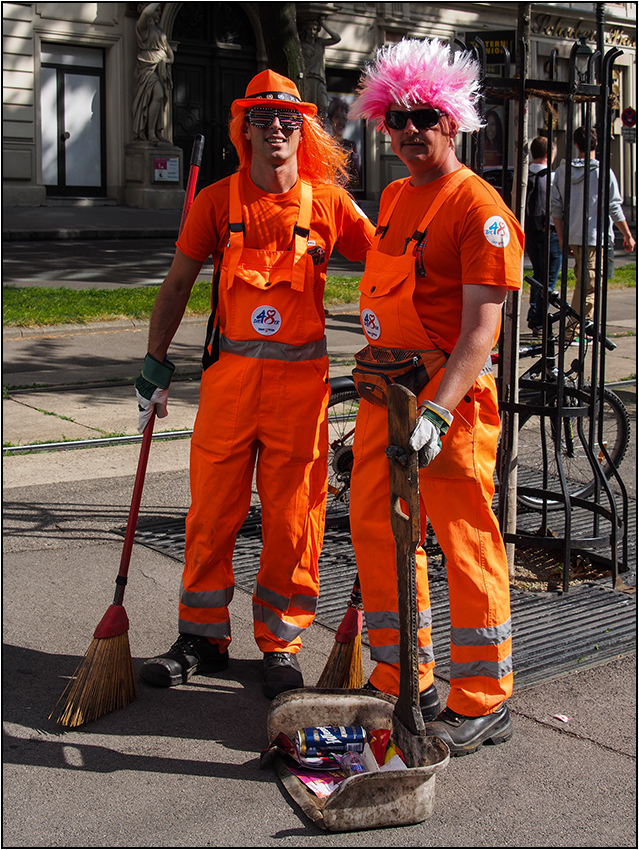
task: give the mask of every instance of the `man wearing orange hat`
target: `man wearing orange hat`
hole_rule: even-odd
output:
[[[248,513],[255,465],[261,508],[263,546],[253,594],[254,637],[263,655],[264,692],[269,697],[304,684],[297,656],[303,631],[313,622],[319,593],[318,559],[322,546],[327,485],[327,405],[329,392],[323,297],[327,261],[334,247],[350,260],[362,260],[371,244],[373,226],[342,187],[346,181],[345,155],[316,120],[316,105],[302,101],[293,81],[267,69],[250,81],[244,98],[233,101],[229,133],[240,159],[239,171],[199,192],[178,241],[172,266],[160,289],[151,319],[147,356],[136,384],[142,431],[152,412],[165,417],[169,384],[174,366],[165,358],[202,264],[211,255],[215,267],[212,332],[206,342],[199,408],[192,438],[190,472],[192,502],[186,521],[185,563],[179,605],[179,638],[167,653],[145,661],[140,675],[159,687],[181,684],[195,673],[213,673],[227,668],[231,631],[228,607],[234,592],[232,559],[236,535]]]
[[[509,739],[513,730],[506,703],[513,683],[508,565],[504,546],[492,505],[499,413],[489,354],[497,339],[502,305],[509,289],[520,288],[523,235],[515,217],[492,188],[459,162],[454,149],[458,131],[477,131],[482,125],[474,105],[479,93],[478,67],[469,53],[455,52],[439,41],[409,39],[383,47],[364,74],[353,109],[390,135],[391,149],[407,167],[410,176],[389,185],[382,195],[376,236],[360,287],[361,320],[369,346],[357,355],[358,369],[367,374],[358,383],[362,397],[356,424],[350,502],[351,528],[373,660],[377,663],[368,685],[392,695],[399,692],[399,629],[394,544],[390,522],[389,469],[387,455],[387,412],[378,391],[375,363],[408,362],[409,369],[397,379],[416,394],[421,416],[409,442],[420,458],[420,524],[424,536],[427,516],[446,558],[450,611],[450,690],[442,712],[433,673],[435,662],[431,638],[432,622],[425,551],[419,547],[416,556],[420,704],[427,734],[443,738],[454,756],[476,751],[486,742],[500,743]]]

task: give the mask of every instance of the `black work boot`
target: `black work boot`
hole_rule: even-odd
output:
[[[419,694],[419,704],[425,724],[426,723],[433,720],[439,715],[441,707],[435,684],[434,683]],[[364,686],[364,689],[374,691],[381,692],[368,680]]]
[[[178,639],[167,653],[146,660],[140,671],[140,676],[146,681],[157,686],[166,687],[186,683],[191,676],[197,673],[202,674],[210,674],[222,671],[228,667],[229,659],[228,651],[220,652],[219,647],[200,636],[181,633]]]
[[[263,693],[270,699],[285,691],[304,687],[302,672],[295,654],[287,652],[265,652],[263,662]]]
[[[419,703],[423,719],[425,723],[432,721],[440,714],[441,706],[437,691],[434,682],[430,687],[421,692],[419,696]]]
[[[469,717],[457,714],[447,707],[439,715],[435,720],[426,724],[426,733],[441,738],[448,746],[452,756],[460,756],[475,752],[485,743],[499,744],[507,741],[513,736],[512,724],[507,707],[504,703],[491,714],[477,717]]]

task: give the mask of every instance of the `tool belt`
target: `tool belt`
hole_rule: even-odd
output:
[[[439,349],[423,350],[410,350],[381,348],[368,345],[355,354],[356,366],[352,372],[357,392],[362,399],[378,406],[387,406],[387,387],[394,383],[401,384],[416,395],[420,392],[445,363],[449,355]]]

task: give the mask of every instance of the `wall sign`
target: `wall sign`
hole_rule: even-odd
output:
[[[154,159],[154,180],[160,182],[179,182],[179,157],[155,157]]]

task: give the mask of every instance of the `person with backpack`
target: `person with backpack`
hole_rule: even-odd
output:
[[[577,157],[571,160],[570,179],[571,187],[569,220],[565,220],[566,172],[566,161],[562,160],[558,167],[551,191],[551,212],[562,250],[566,250],[574,256],[575,288],[571,305],[574,310],[581,315],[584,322],[590,321],[594,310],[596,283],[597,245],[597,211],[599,200],[599,162],[596,158],[597,138],[596,130],[592,128],[588,139],[586,127],[580,126],[573,133],[573,143],[577,150]],[[614,244],[613,223],[623,236],[623,249],[630,254],[635,250],[636,243],[624,215],[619,185],[612,169],[608,169],[608,209],[607,236],[611,251]],[[578,331],[578,322],[572,319],[566,328],[569,339],[576,341],[575,335]],[[584,219],[587,215],[588,221],[586,230],[587,244],[582,245]],[[588,197],[585,196],[587,170],[589,170]],[[582,307],[582,283],[587,286]]]
[[[526,203],[525,228],[526,250],[533,269],[533,277],[542,285],[554,291],[561,264],[561,248],[554,224],[550,222],[549,254],[546,256],[546,234],[548,227],[546,212],[547,185],[552,185],[554,174],[550,170],[548,159],[548,139],[543,136],[536,136],[530,144],[530,158]],[[527,316],[527,324],[535,337],[541,334],[544,321],[544,305],[542,292],[531,286],[530,297],[530,305]]]

